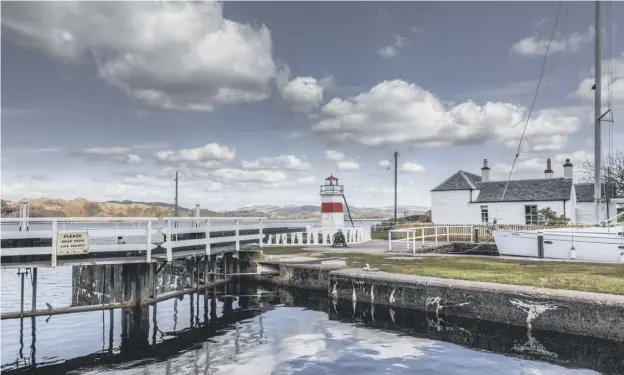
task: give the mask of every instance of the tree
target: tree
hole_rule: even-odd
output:
[[[546,208],[538,210],[538,221],[539,225],[548,226],[564,226],[569,224],[570,219],[566,217],[562,214],[558,216],[555,211],[554,211],[550,207]]]
[[[602,158],[601,169],[601,179],[603,183],[608,183],[609,188],[605,188],[603,191],[603,197],[608,198],[616,196],[624,196],[624,150],[616,150],[612,156],[607,156]],[[592,183],[595,181],[594,176],[595,166],[594,161],[586,160],[581,162],[580,168],[581,172],[581,176],[580,181],[588,183]]]

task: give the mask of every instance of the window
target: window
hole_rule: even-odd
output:
[[[525,219],[526,225],[537,225],[538,223],[538,214],[537,205],[525,205]]]
[[[489,216],[488,213],[488,206],[481,206],[481,219],[482,223],[488,223]]]

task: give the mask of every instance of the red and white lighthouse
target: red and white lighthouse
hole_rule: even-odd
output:
[[[343,197],[344,191],[343,185],[339,185],[338,178],[331,175],[325,179],[325,184],[320,186],[321,204],[321,225],[324,230],[329,230],[344,229]]]

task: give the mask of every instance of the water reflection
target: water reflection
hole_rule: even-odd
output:
[[[322,294],[240,283],[236,295],[226,294],[226,288],[177,297],[148,307],[54,316],[45,324],[45,317],[2,321],[2,373],[44,373],[95,374],[283,374],[355,373],[500,374],[587,374],[596,372],[576,368],[587,368],[610,374],[623,373],[624,349],[617,342],[529,330],[523,328],[369,304],[329,300]]]

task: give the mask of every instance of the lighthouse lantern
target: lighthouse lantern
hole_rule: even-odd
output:
[[[331,230],[344,229],[343,197],[344,193],[344,189],[343,185],[339,185],[339,179],[331,175],[325,179],[325,184],[320,186],[321,204],[321,225],[324,230]]]

